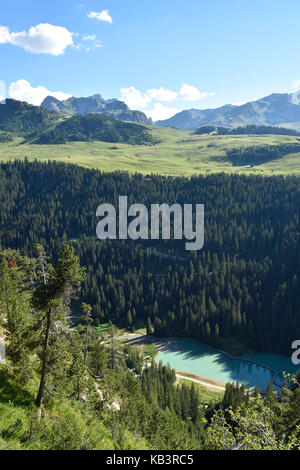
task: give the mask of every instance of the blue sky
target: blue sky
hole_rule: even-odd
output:
[[[6,95],[38,104],[47,91],[82,96],[100,93],[106,98],[123,98],[131,107],[144,110],[155,119],[168,117],[180,109],[217,107],[227,103],[241,103],[276,92],[291,92],[300,86],[300,65],[299,56],[300,30],[299,26],[300,0],[250,0],[125,0],[2,0],[0,6],[0,80],[6,84]]]

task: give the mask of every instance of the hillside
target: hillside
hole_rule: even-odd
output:
[[[195,134],[198,135],[208,134],[215,133],[218,135],[246,135],[244,134],[253,135],[268,135],[270,134],[275,135],[279,135],[300,136],[300,132],[296,131],[297,130],[287,128],[270,126],[264,126],[248,125],[245,126],[234,128],[219,127],[211,126],[204,126],[196,129]]]
[[[291,94],[272,94],[266,97],[239,106],[229,105],[214,109],[208,109],[200,110],[194,109],[182,111],[169,119],[161,121],[154,123],[159,126],[168,126],[180,129],[194,129],[198,127],[211,125],[216,126],[234,127],[250,125],[264,125],[290,127],[300,130],[300,115],[299,92]]]
[[[227,152],[234,149],[239,150],[250,147],[280,146],[294,144],[299,144],[297,136],[252,134],[246,135],[218,135],[214,134],[195,135],[193,131],[182,131],[174,129],[148,126],[156,145],[133,145],[122,143],[103,142],[99,141],[71,142],[64,144],[39,145],[33,140],[26,142],[20,137],[13,136],[13,140],[7,142],[7,136],[3,136],[3,143],[0,138],[0,160],[7,161],[18,158],[44,161],[50,159],[77,164],[89,168],[98,168],[104,171],[122,170],[132,172],[139,172],[146,175],[153,173],[176,176],[198,174],[212,172],[239,172],[245,174],[255,173],[270,174],[300,174],[300,153],[291,153],[278,159],[270,160],[259,164],[236,166],[227,158]]]
[[[99,113],[110,116],[122,121],[130,121],[146,125],[152,124],[152,123],[143,112],[132,110],[122,101],[115,99],[106,100],[99,94],[91,96],[78,98],[72,97],[66,100],[61,101],[51,96],[49,96],[42,102],[41,107],[48,110],[73,115],[77,114],[84,115],[92,113]]]
[[[125,143],[139,145],[152,143],[154,142],[150,131],[145,127],[138,124],[119,121],[111,117],[100,114],[88,114],[84,116],[76,115],[60,123],[54,128],[41,134],[35,143],[40,144],[63,144],[69,142],[79,141],[83,142],[88,141],[99,141],[117,143]]]
[[[120,326],[129,324],[137,329],[146,326],[149,318],[157,336],[188,336],[207,344],[224,349],[226,341],[233,348],[236,342],[230,339],[233,335],[241,340],[246,351],[289,353],[291,344],[299,329],[299,229],[298,225],[300,205],[299,176],[271,177],[218,174],[172,178],[153,176],[150,181],[139,174],[130,175],[120,172],[106,173],[56,162],[15,162],[0,165],[0,180],[1,193],[0,216],[0,246],[18,248],[31,255],[33,242],[41,241],[51,257],[55,256],[55,247],[63,240],[71,240],[84,266],[88,267],[88,277],[82,288],[82,300],[93,305],[93,316],[102,323],[111,320]],[[95,239],[97,220],[95,213],[99,203],[109,203],[118,206],[118,195],[128,194],[130,201],[144,204],[148,207],[155,201],[169,203],[205,203],[205,249],[193,253],[185,251],[183,240],[101,241]],[[154,256],[149,250],[152,246],[171,257]],[[178,261],[171,258],[177,254],[182,258]],[[217,323],[218,335],[214,334]],[[155,274],[166,274],[162,278]],[[286,307],[282,316],[282,305]]]
[[[95,114],[77,115],[72,116],[67,113],[58,113],[54,111],[50,111],[37,106],[33,106],[29,104],[11,99],[7,99],[4,103],[0,105],[0,144],[6,144],[12,142],[17,137],[23,137],[22,143],[51,144],[61,144],[74,141],[100,141],[116,143],[118,142],[136,145],[154,143],[151,133],[145,126],[130,122],[124,122],[100,113]],[[112,108],[115,103],[111,103]]]
[[[153,126],[145,126],[134,123],[120,121],[100,113],[81,115],[60,114],[13,100],[8,100],[0,108],[0,158],[5,161],[16,158],[23,158],[44,160],[50,158],[75,163],[87,167],[100,168],[104,171],[123,170],[133,172],[138,171],[144,174],[157,173],[168,175],[189,175],[201,173],[221,171],[229,172],[238,171],[245,173],[261,172],[265,174],[284,173],[282,174],[300,173],[299,135],[295,130],[271,126],[257,126],[253,125],[230,129],[225,127],[205,126],[189,131]],[[249,151],[246,159],[239,158],[247,148],[252,148],[253,159]]]
[[[18,101],[11,99],[7,99],[4,103],[0,104],[0,130],[5,131],[12,132],[18,135],[28,135],[28,134],[41,132],[54,126],[61,120],[63,116],[59,116],[55,113],[41,108],[37,106],[33,106],[27,103]]]
[[[59,252],[56,264],[52,266],[47,263],[43,246],[35,245],[36,256],[29,259],[12,250],[0,251],[0,286],[5,285],[6,289],[0,289],[0,324],[5,326],[5,338],[7,347],[6,364],[0,364],[0,450],[37,450],[195,449],[203,447],[205,405],[198,389],[189,385],[176,385],[176,372],[167,367],[150,362],[145,366],[144,354],[120,342],[120,331],[110,322],[105,332],[99,323],[92,325],[91,306],[82,302],[81,309],[85,319],[78,325],[71,324],[68,314],[71,302],[84,278],[84,271],[70,246],[65,244]],[[48,287],[41,282],[44,272]],[[48,341],[46,332],[46,318],[50,337]],[[246,398],[242,388],[242,401]]]
[[[121,172],[108,174],[53,162],[15,162],[1,165],[0,177],[1,197],[5,204],[0,204],[0,327],[6,343],[6,364],[0,364],[0,450],[130,450],[134,449],[167,450],[229,450],[238,448],[250,450],[300,450],[300,378],[299,374],[277,394],[270,383],[263,398],[256,390],[250,392],[241,384],[227,384],[224,396],[205,395],[198,385],[177,381],[175,370],[150,360],[146,350],[134,348],[124,334],[125,328],[133,331],[145,326],[148,334],[163,337],[185,335],[219,347],[235,347],[237,337],[243,345],[253,350],[290,351],[291,340],[299,330],[298,294],[299,290],[298,247],[299,177],[264,178],[222,174],[205,177],[166,179],[156,176],[150,182],[138,175],[131,176]],[[130,187],[133,199],[149,205],[160,193],[166,202],[205,201],[207,214],[205,251],[192,254],[185,253],[186,259],[157,256],[147,248],[147,242],[98,241],[94,238],[95,208],[101,201],[115,203],[119,194],[125,194]],[[174,254],[180,250],[180,241],[158,242],[158,247]]]

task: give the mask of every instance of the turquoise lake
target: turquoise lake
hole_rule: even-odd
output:
[[[160,352],[156,359],[166,365],[169,363],[171,367],[178,371],[187,372],[222,383],[233,382],[243,383],[247,387],[251,387],[258,386],[262,392],[266,389],[270,380],[278,384],[282,383],[282,371],[289,373],[295,373],[300,367],[293,365],[290,357],[272,354],[255,354],[243,355],[233,359],[222,353],[192,340],[180,339],[171,340],[166,349]],[[265,367],[248,362],[250,359],[264,365]],[[273,371],[267,368],[268,367],[275,370]]]

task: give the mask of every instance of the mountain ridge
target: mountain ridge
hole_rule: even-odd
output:
[[[242,126],[253,125],[275,126],[288,127],[300,130],[300,91],[291,94],[285,93],[274,93],[254,101],[251,101],[241,105],[226,105],[218,108],[201,110],[193,109],[181,111],[170,118],[166,120],[155,121],[155,125],[162,127],[174,127],[182,130],[195,129],[204,126],[219,126],[233,128]]]
[[[0,142],[11,142],[14,136],[18,136],[23,138],[25,142],[44,144],[59,144],[78,141],[86,142],[91,141],[114,142],[112,143],[120,142],[135,145],[152,145],[158,141],[153,138],[151,131],[145,126],[139,123],[122,121],[115,118],[111,115],[106,115],[103,113],[91,113],[83,115],[78,114],[72,115],[68,113],[58,113],[53,110],[49,110],[23,102],[11,99],[7,99],[4,103],[0,105]]]
[[[46,97],[40,106],[44,109],[51,111],[73,115],[84,115],[94,113],[103,114],[114,118],[118,120],[134,122],[145,125],[149,125],[153,124],[151,119],[148,118],[142,111],[132,110],[122,101],[115,99],[111,99],[105,100],[99,93],[88,97],[71,97],[65,100],[61,100],[61,101],[50,95]]]
[[[62,115],[58,115],[56,112],[46,110],[38,106],[36,106],[20,101],[12,99],[6,99],[0,106],[0,130],[3,131],[16,133],[18,135],[27,135],[33,133],[37,133],[45,131],[54,126],[63,118],[66,116]]]

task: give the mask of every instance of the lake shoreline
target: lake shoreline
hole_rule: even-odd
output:
[[[176,376],[183,379],[188,380],[192,380],[196,382],[205,387],[215,389],[217,389],[215,388],[222,389],[224,392],[226,388],[226,383],[219,381],[203,377],[189,372],[183,371],[178,370],[177,372],[176,370]]]
[[[183,340],[187,339],[189,341],[194,342],[204,347],[212,350],[216,352],[224,355],[230,359],[233,360],[237,360],[242,361],[248,363],[252,363],[260,367],[262,367],[269,370],[276,375],[274,376],[277,377],[281,372],[265,364],[259,362],[252,359],[248,359],[244,358],[240,355],[234,356],[227,352],[206,344],[202,343],[199,341],[195,340],[192,338],[182,338],[176,337],[178,338],[170,338],[170,340]],[[266,354],[274,354],[272,353],[263,353]]]
[[[125,335],[126,342],[136,346],[143,344],[151,343],[155,345],[157,349],[157,353],[153,357],[156,363],[160,362],[159,357],[160,354],[166,352],[183,351],[185,347],[181,347],[180,341],[186,341],[226,357],[230,361],[238,361],[247,364],[252,364],[267,371],[271,374],[272,379],[271,379],[275,386],[281,387],[282,384],[278,381],[283,369],[280,368],[276,369],[265,363],[254,359],[240,356],[233,356],[232,354],[209,345],[204,344],[192,338],[180,337],[175,337],[161,338],[141,333],[130,333]],[[176,370],[177,373],[185,375],[191,379],[189,380],[196,380],[200,382],[205,382],[208,387],[210,383],[223,388],[226,382],[210,377],[205,377],[190,370],[186,370],[182,365],[177,367],[173,365],[171,367]],[[259,354],[273,354],[271,353],[256,353]],[[288,358],[288,356],[280,356]]]

